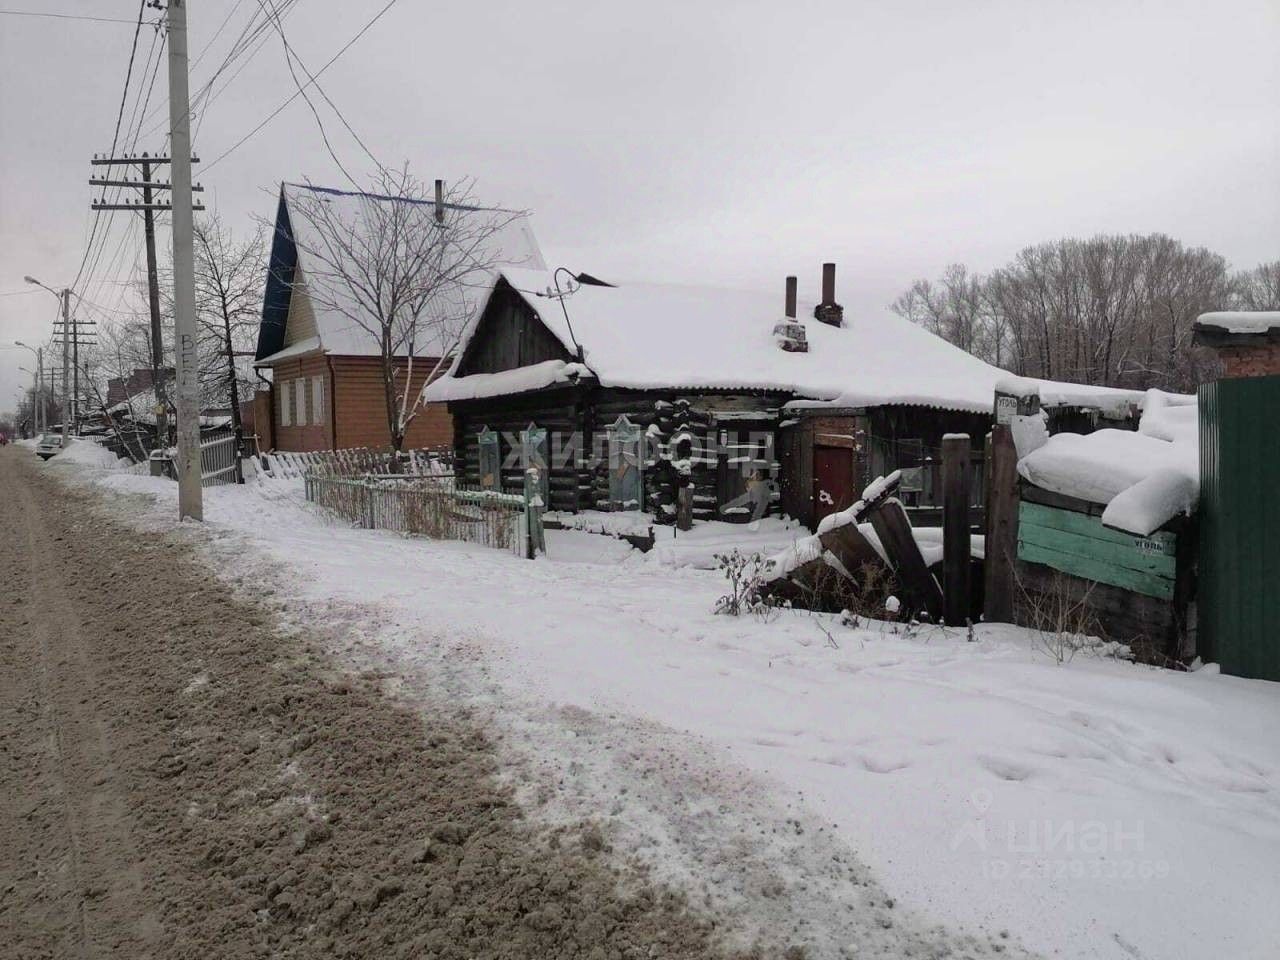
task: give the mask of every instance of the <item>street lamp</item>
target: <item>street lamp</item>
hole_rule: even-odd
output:
[[[62,447],[67,448],[69,441],[69,426],[71,418],[69,385],[71,381],[69,346],[68,341],[71,335],[69,318],[70,288],[64,288],[60,293],[31,276],[25,275],[24,282],[42,287],[60,300],[62,319],[63,380]]]
[[[41,411],[44,406],[43,398],[44,388],[43,363],[43,348],[33,348],[21,341],[14,341],[14,345],[26,349],[35,355],[37,369],[33,376],[34,393],[33,398],[33,427],[36,432],[42,434],[47,427],[47,422],[41,423]],[[32,372],[21,367],[26,372]],[[45,416],[47,421],[47,410]]]

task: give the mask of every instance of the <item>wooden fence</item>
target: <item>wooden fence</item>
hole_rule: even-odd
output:
[[[400,469],[393,471],[393,451],[389,448],[350,448],[333,451],[287,452],[278,451],[263,455],[258,459],[264,475],[277,479],[301,479],[309,474],[342,477],[406,474],[418,476],[435,476],[453,473],[451,451],[417,450],[402,451]]]
[[[457,487],[451,475],[421,476],[376,474],[359,477],[342,477],[321,473],[309,473],[304,476],[307,501],[316,504],[361,527],[443,539],[458,540],[506,550],[523,557],[531,557],[541,548],[541,510],[533,497]]]

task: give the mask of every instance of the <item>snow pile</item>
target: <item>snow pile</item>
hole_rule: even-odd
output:
[[[1257,334],[1280,332],[1280,311],[1219,311],[1201,314],[1196,321],[1197,327],[1216,328],[1229,333],[1248,334]]]
[[[1044,445],[1049,439],[1046,414],[1042,412],[1031,416],[1017,415],[1011,418],[1010,430],[1017,454],[1021,458],[1027,456]]]
[[[1086,435],[1063,433],[1049,437],[1042,444],[1019,458],[1018,471],[1023,478],[1043,489],[1110,507],[1103,515],[1104,524],[1145,537],[1175,516],[1195,511],[1199,488],[1198,435],[1194,400],[1151,390],[1145,397],[1142,420],[1138,432],[1105,429]]]
[[[120,459],[115,454],[93,441],[76,438],[69,438],[67,447],[54,458],[52,462],[58,465],[74,465],[105,470],[117,470],[129,466],[128,462]]]

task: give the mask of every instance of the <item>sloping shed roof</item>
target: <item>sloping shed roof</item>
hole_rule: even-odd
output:
[[[340,222],[357,231],[369,228],[368,206],[372,204],[411,203],[433,206],[433,201],[420,201],[285,182],[281,187],[255,361],[259,364],[279,359],[282,352],[298,353],[285,334],[292,294],[310,288],[315,327],[316,348],[333,355],[378,356],[378,341],[331,304],[349,298],[340,283],[326,276],[314,252],[322,247],[319,230],[309,213],[317,202],[327,204]],[[545,262],[527,216],[520,215],[501,226],[492,237],[491,257],[495,262],[545,270]],[[429,338],[415,344],[415,356],[438,357],[447,346]],[[482,295],[487,284],[476,284],[476,291],[458,291],[471,311]],[[497,209],[444,204],[450,209],[477,213],[511,213]]]
[[[991,412],[996,383],[1007,374],[892,312],[847,314],[844,328],[813,320],[813,302],[798,304],[810,347],[805,353],[780,350],[771,331],[782,318],[781,297],[723,289],[627,282],[614,287],[582,286],[565,300],[571,332],[558,301],[545,294],[555,286],[550,272],[506,269],[500,272],[573,356],[579,343],[583,348],[584,363],[553,361],[502,373],[454,377],[457,366],[427,389],[427,399],[434,401],[469,399],[528,391],[587,374],[606,386],[636,388],[777,389],[817,402],[843,406],[919,405],[972,412]],[[457,354],[459,360],[478,324],[479,310]],[[1140,398],[1142,394],[1123,390],[1124,395]]]

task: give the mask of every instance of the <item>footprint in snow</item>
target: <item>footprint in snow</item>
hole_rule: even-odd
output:
[[[903,759],[871,756],[860,756],[859,760],[863,768],[869,772],[880,774],[889,774],[910,767],[912,762]]]
[[[978,763],[1000,779],[1013,782],[1024,781],[1031,777],[1034,771],[1032,767],[1007,759],[989,756],[979,756]]]

